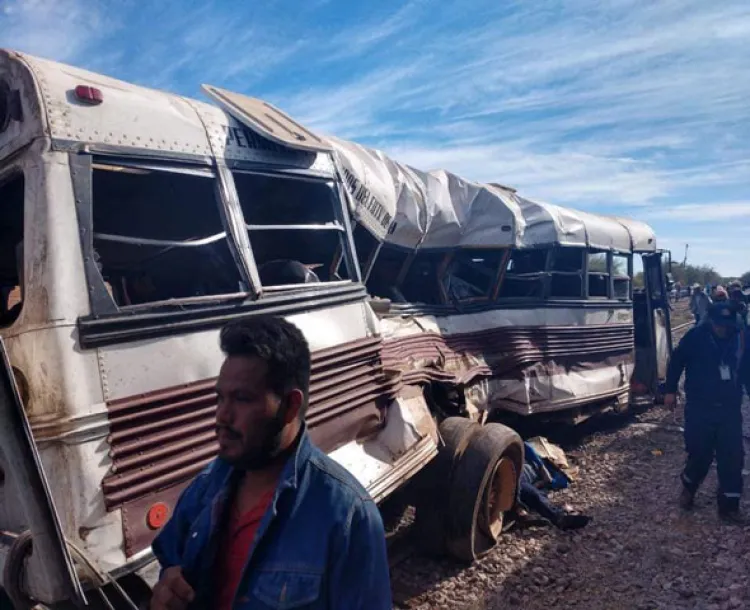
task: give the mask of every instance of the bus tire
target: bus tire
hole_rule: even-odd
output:
[[[447,499],[450,492],[452,471],[455,466],[457,458],[467,447],[471,437],[480,431],[480,426],[470,420],[460,417],[445,418],[438,427],[442,442],[438,454],[420,475],[415,495],[415,536],[421,550],[429,555],[444,555],[446,551],[446,533],[445,528]]]
[[[485,554],[496,545],[501,533],[504,513],[512,508],[515,503],[520,475],[523,464],[523,443],[517,432],[500,424],[492,423],[478,428],[475,433],[463,438],[466,448],[456,453],[450,479],[450,487],[445,515],[445,547],[449,554],[462,561],[471,562]]]

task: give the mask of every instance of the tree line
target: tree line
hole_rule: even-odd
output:
[[[709,265],[692,265],[672,264],[671,273],[674,281],[680,283],[683,287],[687,286],[691,286],[696,283],[704,287],[706,284],[715,285],[725,285],[733,280],[738,279],[742,282],[743,286],[750,284],[750,271],[743,274],[740,278],[732,277],[724,277],[713,267]],[[639,272],[634,278],[634,285],[637,287],[643,287],[643,273]]]

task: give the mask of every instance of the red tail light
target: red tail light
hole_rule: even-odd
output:
[[[75,95],[77,100],[88,105],[97,105],[103,103],[103,96],[101,90],[93,87],[82,85],[78,85],[75,89]]]

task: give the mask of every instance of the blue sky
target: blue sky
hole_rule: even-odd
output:
[[[689,262],[714,264],[723,274],[734,275],[750,270],[750,2],[691,0],[557,0],[423,0],[356,4],[347,0],[141,1],[135,0],[0,0],[0,45],[67,62],[134,82],[200,98],[200,83],[210,83],[268,99],[315,129],[384,149],[398,159],[424,169],[447,168],[471,179],[511,184],[528,197],[579,208],[640,218],[655,227],[661,243],[681,260],[685,242],[690,244]]]

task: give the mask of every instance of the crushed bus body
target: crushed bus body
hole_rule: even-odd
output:
[[[443,170],[423,172],[391,160],[378,151],[332,138],[348,189],[360,264],[382,323],[384,361],[401,369],[403,378],[436,385],[436,396],[453,398],[443,405],[447,413],[464,412],[474,417],[552,414],[580,417],[603,406],[623,408],[634,402],[653,401],[658,395],[670,349],[669,310],[666,298],[661,258],[653,231],[643,223],[533,202],[502,185],[473,183]],[[633,255],[641,255],[647,286],[633,295]]]

